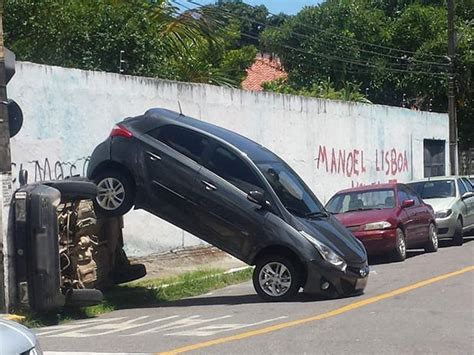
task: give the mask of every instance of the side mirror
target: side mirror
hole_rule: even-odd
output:
[[[408,199],[403,201],[401,207],[404,208],[408,208],[414,206],[415,202],[413,199]]]
[[[463,194],[461,198],[462,200],[472,197],[474,197],[474,192],[467,192]]]
[[[250,191],[247,196],[247,199],[252,202],[261,206],[262,207],[266,208],[270,207],[270,203],[265,199],[265,195],[261,192],[259,191]]]

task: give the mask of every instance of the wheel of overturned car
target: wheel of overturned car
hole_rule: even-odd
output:
[[[268,301],[282,301],[287,300],[295,295],[299,291],[300,285],[300,276],[297,267],[294,262],[285,256],[277,255],[269,255],[260,259],[257,263],[253,273],[253,281],[254,287],[259,296]]]
[[[463,224],[461,219],[459,218],[456,223],[455,231],[454,233],[453,240],[453,244],[457,246],[461,246],[463,243]]]
[[[404,233],[402,229],[397,227],[396,232],[396,244],[395,249],[393,253],[393,259],[396,261],[404,261],[406,258],[406,238]]]
[[[429,227],[428,240],[424,248],[426,253],[427,252],[436,252],[438,249],[438,239],[436,227],[434,223],[430,223]]]
[[[98,188],[98,193],[94,203],[97,212],[103,215],[110,216],[120,216],[125,214],[133,207],[135,194],[134,184],[130,177],[126,174],[116,170],[106,170],[98,174],[94,179],[95,182]]]

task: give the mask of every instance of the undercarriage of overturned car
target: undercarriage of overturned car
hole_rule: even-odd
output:
[[[92,183],[85,180],[70,179],[66,180],[23,185],[14,195],[11,216],[14,237],[10,247],[14,267],[11,269],[10,286],[12,293],[13,304],[28,307],[36,311],[47,311],[57,309],[65,305],[83,306],[95,304],[101,301],[103,297],[102,291],[112,285],[137,279],[143,277],[146,273],[145,266],[138,264],[131,266],[123,250],[122,221],[120,217],[106,218],[96,215],[93,202],[97,194],[97,187]]]

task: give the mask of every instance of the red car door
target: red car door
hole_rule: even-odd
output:
[[[409,200],[413,199],[408,190],[408,189],[403,186],[398,186],[398,193],[399,203],[402,209],[400,216],[401,222],[404,228],[407,245],[410,246],[416,244],[418,240],[418,236],[420,227],[419,210],[420,205],[416,205],[416,201],[414,201],[414,205],[410,206],[403,207],[403,201]]]
[[[415,201],[414,211],[415,213],[414,219],[415,217],[417,227],[416,228],[416,234],[415,243],[423,243],[428,239],[429,235],[429,226],[431,219],[431,214],[428,208],[421,199],[411,188],[407,187],[409,198]]]

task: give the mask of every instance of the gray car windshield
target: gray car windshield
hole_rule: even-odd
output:
[[[424,199],[441,198],[456,197],[456,190],[454,180],[449,180],[444,180],[428,181],[412,183],[408,184],[410,186]]]
[[[329,212],[336,214],[354,211],[358,211],[380,209],[391,209],[395,207],[395,194],[393,189],[385,189],[383,190],[379,190],[357,191],[338,194],[330,200],[326,206]]]
[[[291,168],[282,162],[267,162],[263,163],[257,163],[258,168],[260,169],[267,180],[270,184],[282,203],[289,212],[300,217],[316,217],[320,215],[326,215],[324,208],[311,191]]]

